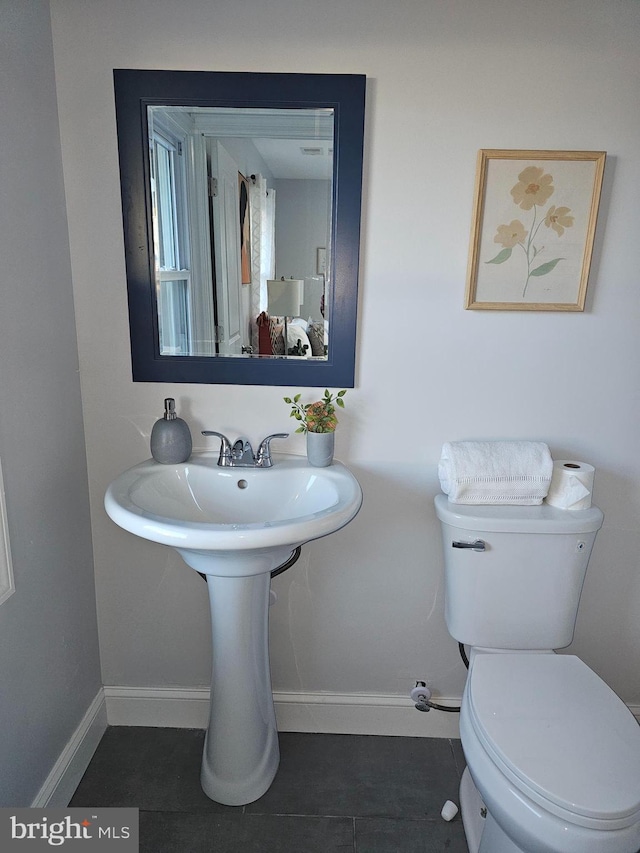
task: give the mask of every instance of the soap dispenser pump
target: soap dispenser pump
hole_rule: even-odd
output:
[[[175,464],[187,461],[192,451],[192,440],[190,431],[186,422],[177,416],[175,409],[175,400],[167,397],[164,402],[165,408],[164,416],[155,423],[152,429],[150,443],[152,456],[158,462],[164,464]]]

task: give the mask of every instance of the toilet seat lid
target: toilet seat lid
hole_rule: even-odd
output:
[[[513,782],[527,794],[527,788],[546,801],[575,815],[597,820],[621,820],[640,812],[640,728],[629,710],[614,692],[577,657],[557,654],[487,654],[476,655],[469,677],[468,694],[471,721],[486,750],[508,771]]]

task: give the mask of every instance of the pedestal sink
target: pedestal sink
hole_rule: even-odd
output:
[[[258,799],[269,788],[279,765],[279,747],[271,687],[268,644],[268,617],[270,573],[284,563],[299,545],[337,531],[353,519],[362,504],[362,491],[355,477],[338,461],[326,468],[309,467],[306,457],[274,453],[274,466],[266,469],[218,467],[218,453],[195,453],[188,462],[163,466],[150,459],[124,472],[106,489],[105,508],[112,521],[137,536],[175,548],[188,565],[207,576],[212,625],[213,657],[210,715],[202,763],[201,784],[208,797],[226,805],[242,805]]]

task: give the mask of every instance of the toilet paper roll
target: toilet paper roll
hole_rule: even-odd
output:
[[[595,468],[587,463],[569,460],[559,460],[554,462],[551,482],[548,494],[545,500],[549,504],[558,508],[570,510],[578,510],[590,508],[591,504],[595,472]]]

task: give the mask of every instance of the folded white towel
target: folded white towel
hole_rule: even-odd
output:
[[[541,504],[548,492],[553,470],[553,463],[548,446],[542,442],[520,441],[464,441],[460,442],[448,442],[443,445],[438,471],[441,487],[451,503],[470,504],[508,504],[531,505]]]

